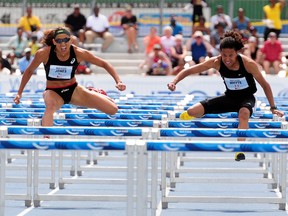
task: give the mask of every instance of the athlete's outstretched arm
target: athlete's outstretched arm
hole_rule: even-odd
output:
[[[186,77],[190,75],[200,73],[204,71],[208,70],[212,68],[219,69],[219,57],[213,57],[201,63],[194,65],[191,67],[184,69],[177,74],[173,81],[168,84],[167,85],[169,90],[174,91],[176,88],[177,83],[184,79]]]
[[[285,114],[281,111],[280,111],[277,109],[275,104],[273,95],[272,90],[270,85],[263,76],[259,67],[257,63],[247,57],[244,57],[244,64],[247,71],[253,75],[253,76],[256,80],[261,86],[269,102],[271,108],[271,112],[274,114],[277,114],[278,116],[282,116]]]
[[[103,68],[112,76],[115,81],[116,85],[116,89],[117,87],[120,91],[124,91],[126,89],[126,85],[122,83],[122,82],[118,74],[110,63],[105,60],[98,57],[92,54],[91,52],[77,47],[76,50],[77,50],[76,53],[77,59],[79,62],[84,61],[86,61]]]

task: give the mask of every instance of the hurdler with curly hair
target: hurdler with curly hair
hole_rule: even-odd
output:
[[[255,103],[255,99],[254,94],[257,90],[255,80],[258,82],[263,89],[270,105],[270,109],[273,114],[277,114],[279,116],[283,116],[283,112],[277,110],[274,100],[271,88],[269,84],[262,75],[260,70],[256,62],[240,53],[243,47],[242,38],[238,32],[234,31],[229,31],[224,34],[220,44],[220,55],[211,58],[203,62],[186,69],[184,69],[177,75],[173,81],[168,84],[168,88],[173,92],[176,88],[176,84],[189,75],[203,72],[213,68],[219,72],[224,82],[226,89],[225,93],[223,95],[216,97],[207,99],[193,105],[180,115],[180,119],[187,120],[191,119],[194,117],[200,117],[206,114],[213,113],[238,112],[239,129],[248,129],[249,125],[248,123],[249,119],[252,114]],[[236,160],[239,160],[239,154],[236,154]],[[241,153],[242,159],[246,157]]]
[[[126,86],[121,81],[120,77],[111,65],[106,61],[97,57],[90,52],[84,49],[78,47],[73,44],[73,38],[68,28],[62,27],[58,27],[58,28],[46,31],[42,42],[44,46],[43,48],[37,51],[33,60],[24,73],[19,88],[18,93],[14,99],[15,104],[21,103],[20,102],[23,90],[30,79],[35,69],[43,62],[46,74],[46,88],[43,94],[44,100],[46,106],[42,121],[42,126],[53,126],[53,113],[60,109],[63,104],[70,103],[75,105],[98,109],[103,112],[111,115],[117,112],[118,108],[114,101],[105,95],[90,90],[78,84],[75,77],[76,70],[80,62],[85,61],[103,68],[113,77],[117,88],[121,91],[125,90]]]

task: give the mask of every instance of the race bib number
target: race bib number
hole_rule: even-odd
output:
[[[244,78],[246,77],[241,77],[243,78],[224,78],[224,80],[228,89],[231,90],[240,90],[248,88],[249,86],[246,79]]]
[[[50,68],[49,74],[48,76],[52,78],[61,79],[70,79],[71,77],[71,75],[73,67],[71,66],[63,66],[55,65],[51,65]]]

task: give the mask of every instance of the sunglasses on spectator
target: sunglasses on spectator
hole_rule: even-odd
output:
[[[54,39],[57,44],[61,44],[62,42],[66,43],[70,41],[70,38],[66,37],[67,38],[59,39],[61,38],[55,39]]]

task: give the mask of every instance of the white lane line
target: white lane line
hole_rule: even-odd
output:
[[[19,213],[17,216],[23,216],[27,214],[33,210],[34,209],[36,208],[32,205],[32,206]],[[59,191],[59,188],[58,187],[56,188],[47,194],[47,195],[51,195],[54,194]],[[43,201],[39,202],[42,203],[43,203]]]

